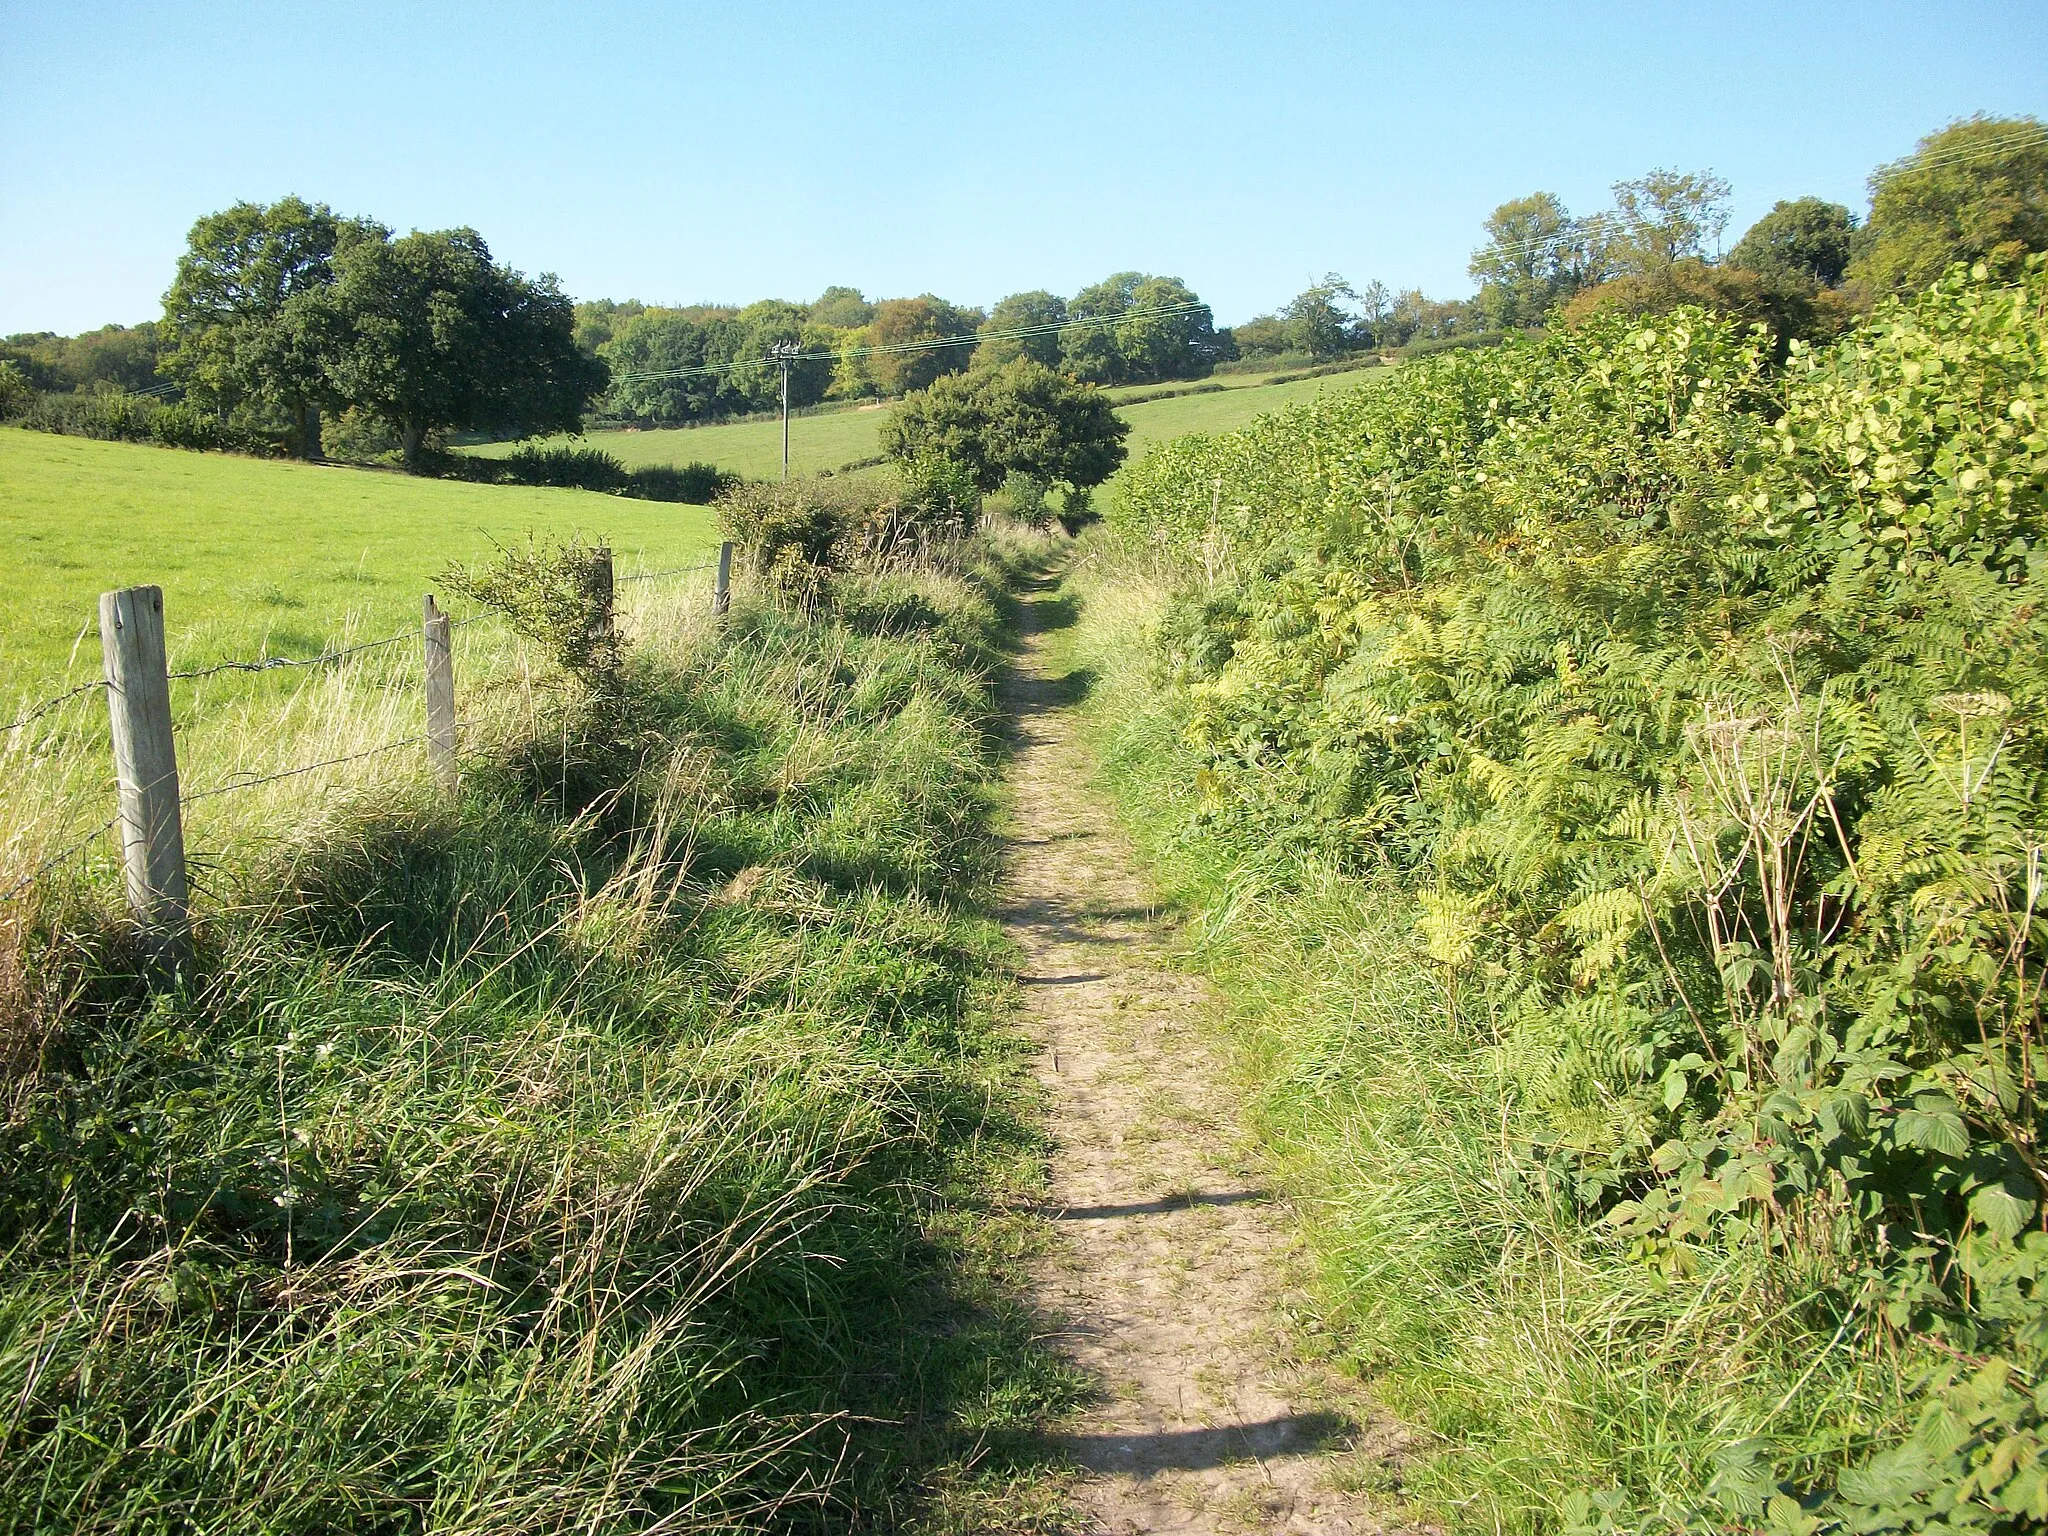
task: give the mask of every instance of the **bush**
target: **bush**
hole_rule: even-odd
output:
[[[34,393],[21,369],[11,361],[0,360],[0,421],[13,420],[28,409],[34,397]]]
[[[1483,1037],[1502,1077],[1499,1146],[1582,1222],[1574,1263],[1614,1286],[1753,1285],[1803,1321],[1796,1356],[1842,1340],[1839,1388],[1818,1428],[1791,1408],[1814,1375],[1761,1376],[1756,1400],[1692,1421],[1698,1482],[1657,1489],[1652,1524],[1754,1520],[1780,1488],[1858,1529],[1919,1529],[1964,1500],[2019,1526],[2048,1514],[2048,1180],[2041,981],[2048,958],[2041,892],[2048,811],[2048,604],[2041,603],[2048,467],[2048,259],[2034,258],[2021,290],[1963,273],[1780,369],[1768,334],[1694,307],[1643,324],[1596,313],[1579,328],[1405,367],[1381,388],[1328,397],[1230,436],[1171,444],[1126,476],[1116,522],[1129,544],[1169,556],[1190,579],[1160,630],[1160,671],[1176,683],[1200,827],[1230,846],[1398,879],[1456,1026]],[[1871,1425],[1863,1404],[1917,1389],[1921,1426]],[[1593,1461],[1642,1464],[1620,1414]],[[1646,1332],[1604,1346],[1631,1359],[1662,1347]],[[1732,1374],[1690,1386],[1694,1401],[1735,1391]],[[1471,1234],[1512,1252],[1530,1234]]]
[[[226,423],[183,404],[164,403],[145,396],[106,391],[88,394],[43,393],[28,401],[14,418],[14,425],[57,434],[198,450],[229,451],[268,456],[282,452],[282,435]]]
[[[506,480],[523,485],[582,489],[605,492],[621,489],[627,482],[626,468],[616,457],[600,449],[522,444],[500,462]]]
[[[679,466],[663,465],[642,466],[628,471],[623,489],[625,495],[642,499],[703,505],[715,502],[719,496],[739,483],[740,477],[722,471],[710,463],[693,461]]]

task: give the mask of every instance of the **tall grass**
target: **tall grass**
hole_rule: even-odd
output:
[[[1903,1433],[1913,1415],[1900,1393],[1902,1366],[1883,1345],[1847,1346],[1849,1320],[1825,1313],[1822,1278],[1744,1251],[1673,1276],[1646,1265],[1572,1200],[1568,1166],[1548,1158],[1491,1015],[1499,1002],[1482,976],[1454,989],[1417,932],[1424,909],[1400,882],[1345,872],[1294,844],[1246,835],[1205,819],[1189,789],[1206,766],[1181,735],[1187,698],[1152,674],[1150,635],[1168,600],[1144,564],[1098,538],[1069,583],[1082,602],[1067,661],[1094,679],[1088,707],[1106,782],[1184,927],[1186,961],[1213,975],[1258,1129],[1284,1186],[1308,1216],[1320,1329],[1397,1414],[1422,1433],[1398,1484],[1418,1515],[1466,1531],[1542,1531],[1599,1516],[1588,1493],[1620,1494],[1615,1507],[1660,1510],[1658,1530],[1721,1519],[1707,1491],[1755,1473],[1741,1444],[1763,1434],[1816,1470],[1836,1469]]]
[[[196,964],[155,993],[140,983],[105,855],[59,872],[0,913],[0,1025],[9,1040],[0,1138],[0,1531],[539,1531],[968,1528],[1049,1504],[1021,1434],[1078,1392],[1003,1277],[1033,1230],[1001,1207],[1034,1178],[1041,1151],[1005,1021],[1010,985],[999,931],[979,910],[994,861],[988,815],[998,757],[989,685],[1001,632],[991,589],[967,575],[928,571],[847,578],[832,617],[811,623],[747,600],[713,633],[699,592],[650,592],[632,617],[632,731],[599,741],[558,681],[483,625],[465,632],[466,772],[455,794],[435,787],[414,749],[195,803],[188,836],[200,862]],[[370,663],[310,682],[287,702],[261,691],[195,712],[184,741],[190,789],[381,744],[418,728],[405,668]],[[105,758],[85,713],[13,746],[3,824],[7,884],[89,814]]]

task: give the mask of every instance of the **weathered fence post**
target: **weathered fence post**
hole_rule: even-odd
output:
[[[127,896],[157,959],[175,968],[185,957],[189,911],[179,787],[169,696],[162,590],[157,586],[143,586],[104,592],[100,599],[100,616]]]
[[[424,600],[423,642],[424,660],[424,690],[428,755],[435,772],[445,780],[454,776],[457,738],[450,618],[439,610],[431,593]]]
[[[721,542],[717,566],[713,610],[714,618],[722,620],[728,614],[730,606],[730,581],[732,558],[734,546],[731,540]]]

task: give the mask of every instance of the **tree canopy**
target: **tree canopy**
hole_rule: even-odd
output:
[[[929,293],[913,298],[880,301],[869,328],[873,345],[884,348],[908,347],[912,350],[878,352],[868,358],[868,372],[885,393],[905,394],[928,387],[938,377],[967,368],[973,348],[969,345],[917,347],[918,343],[975,333],[985,316],[978,310],[961,308]]]
[[[1013,472],[1082,490],[1102,483],[1123,463],[1129,428],[1099,391],[1030,359],[1019,359],[998,370],[940,378],[929,389],[906,396],[882,426],[883,450],[899,461],[938,459],[963,467],[982,491],[994,491]]]
[[[1487,323],[1502,331],[1540,326],[1553,306],[1571,297],[1591,279],[1593,265],[1586,232],[1554,194],[1539,192],[1500,204],[1484,223],[1487,242],[1473,255],[1467,270],[1480,286],[1476,302]]]
[[[2048,138],[2035,118],[1999,119],[1980,116],[1956,123],[1922,139],[1911,157],[1876,171],[1871,180],[1872,205],[1864,249],[1852,265],[1850,275],[1880,291],[1901,292],[1927,287],[1954,263],[1984,263],[1995,275],[2017,276],[2028,252],[2048,249]]]
[[[334,281],[322,298],[341,345],[328,373],[338,391],[364,414],[388,427],[399,438],[408,467],[418,467],[427,434],[446,429],[515,431],[523,434],[580,430],[585,406],[608,383],[607,365],[575,347],[573,309],[551,275],[532,281],[495,263],[482,237],[469,228],[355,242],[335,253]]]
[[[1850,262],[1857,223],[1846,207],[1811,196],[1795,200],[1781,200],[1743,235],[1728,255],[1728,264],[1777,283],[1829,287],[1839,284]]]
[[[995,305],[983,330],[988,333],[1040,327],[1038,333],[1022,337],[991,335],[981,341],[974,351],[972,363],[975,368],[989,371],[1024,357],[1048,366],[1057,366],[1060,359],[1060,341],[1057,329],[1067,318],[1068,311],[1065,299],[1042,289],[1008,295]]]
[[[165,300],[163,372],[182,383],[194,402],[221,412],[260,419],[281,414],[290,423],[293,443],[304,457],[317,457],[319,450],[318,408],[335,397],[332,370],[341,341],[322,297],[333,283],[335,256],[352,247],[385,239],[389,233],[373,221],[338,217],[329,207],[290,196],[270,205],[244,202],[195,222]]]

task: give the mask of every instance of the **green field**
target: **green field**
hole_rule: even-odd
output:
[[[1221,390],[1118,407],[1133,429],[1129,445],[1134,456],[1155,443],[1188,433],[1231,430],[1260,415],[1333,389],[1349,389],[1386,375],[1386,370],[1370,369],[1270,386],[1260,375],[1232,376]],[[628,467],[701,461],[750,478],[774,478],[780,474],[781,426],[778,420],[751,421],[662,430],[592,432],[582,439],[551,439],[556,443],[577,441],[606,450]],[[791,470],[798,475],[834,470],[878,455],[878,431],[887,409],[870,407],[844,409],[794,417],[791,423]],[[504,457],[515,445],[503,442],[469,450],[481,456]]]
[[[588,492],[483,486],[411,478],[388,472],[275,462],[0,429],[0,548],[13,575],[0,595],[0,710],[63,679],[95,676],[100,663],[95,618],[98,593],[124,584],[162,585],[174,667],[257,653],[312,655],[343,637],[374,637],[417,623],[421,600],[450,560],[468,560],[531,532],[610,539],[621,574],[701,559],[716,544],[715,520],[706,508],[598,496]]]
[[[582,439],[558,438],[547,440],[555,444],[574,442],[604,448],[630,469],[651,465],[678,465],[694,461],[709,462],[728,472],[756,479],[778,478],[781,467],[781,421],[757,419],[660,430],[611,430],[591,433]],[[887,411],[879,406],[843,408],[795,416],[791,424],[791,473],[805,476],[876,456],[878,428]],[[483,457],[505,457],[517,446],[509,442],[479,446],[469,451]]]

